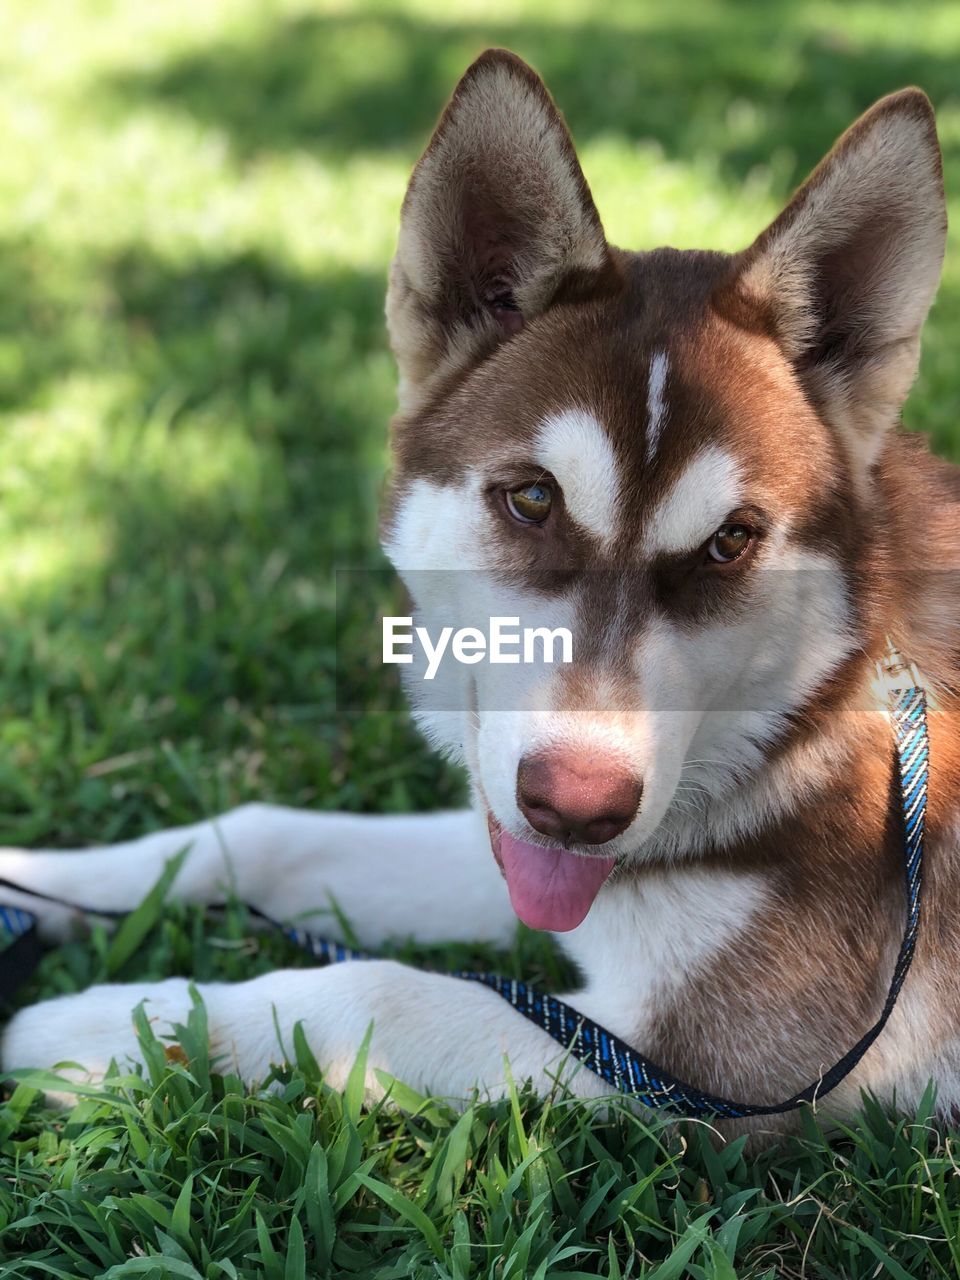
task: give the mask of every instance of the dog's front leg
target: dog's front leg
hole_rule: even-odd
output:
[[[428,943],[461,940],[508,944],[517,927],[504,885],[492,857],[483,821],[471,811],[401,816],[372,816],[300,811],[279,806],[251,804],[211,821],[151,834],[129,842],[81,852],[0,850],[0,877],[95,911],[126,911],[135,907],[160,875],[166,861],[185,848],[190,850],[170,892],[176,897],[208,905],[222,903],[231,892],[277,920],[297,920],[333,939],[344,940],[338,912],[346,919],[362,946],[374,948],[394,937]],[[38,912],[46,936],[57,940],[67,935],[77,914],[0,886],[0,899]]]
[[[198,987],[207,1009],[211,1048],[221,1071],[234,1071],[249,1085],[263,1080],[271,1066],[291,1056],[295,1024],[301,1022],[307,1039],[331,1086],[342,1087],[368,1030],[372,1025],[366,1081],[370,1098],[384,1092],[377,1071],[386,1072],[421,1091],[461,1102],[475,1086],[495,1097],[506,1088],[505,1056],[515,1081],[531,1080],[541,1093],[559,1076],[580,1096],[603,1096],[610,1088],[575,1061],[543,1031],[523,1018],[495,993],[467,980],[416,970],[392,961],[353,961],[318,970],[279,971],[239,984],[205,984]],[[142,1000],[159,1036],[170,1036],[173,1023],[185,1023],[191,1004],[188,983],[180,978],[157,983],[104,986],[37,1004],[17,1014],[6,1031],[2,1052],[3,1068],[50,1067],[63,1060],[79,1063],[92,1080],[102,1076],[113,1057],[120,1064],[140,1057],[130,1012]]]

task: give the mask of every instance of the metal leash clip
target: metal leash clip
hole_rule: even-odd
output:
[[[905,659],[889,638],[885,641],[887,646],[886,653],[875,664],[877,686],[884,699],[889,699],[891,694],[910,688],[922,689],[926,692],[925,684],[915,664]]]

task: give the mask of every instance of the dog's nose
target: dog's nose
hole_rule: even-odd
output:
[[[566,751],[551,751],[526,757],[520,762],[517,779],[517,802],[526,819],[536,831],[564,842],[603,844],[623,832],[635,816],[641,799],[642,783],[621,763],[606,758],[585,756]]]

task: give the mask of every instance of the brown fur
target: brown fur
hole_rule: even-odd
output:
[[[412,179],[387,311],[406,394],[393,428],[395,478],[384,522],[418,476],[443,484],[476,467],[504,485],[537,478],[529,446],[545,416],[575,404],[592,410],[608,430],[623,480],[621,503],[633,515],[605,548],[558,509],[549,527],[532,532],[502,520],[496,535],[510,575],[540,589],[567,588],[571,575],[591,569],[582,604],[592,617],[604,617],[627,573],[636,628],[653,599],[690,627],[718,604],[735,614],[738,588],[694,582],[673,564],[645,565],[641,551],[646,519],[700,443],[734,440],[755,492],[797,514],[798,540],[842,564],[861,646],[792,718],[768,762],[795,777],[798,803],[792,814],[704,856],[705,865],[762,869],[773,878],[774,905],[749,932],[664,1004],[644,1050],[681,1077],[744,1100],[775,1101],[817,1077],[877,1018],[905,920],[900,839],[889,726],[864,700],[865,679],[890,636],[920,667],[938,697],[931,730],[927,896],[918,956],[889,1032],[867,1057],[855,1082],[880,1080],[891,1043],[921,1071],[945,1054],[960,1065],[960,628],[956,572],[960,567],[960,471],[932,458],[921,440],[902,434],[895,422],[917,366],[920,330],[939,278],[945,227],[942,176],[931,107],[918,89],[889,96],[851,128],[769,229],[744,254],[627,252],[608,247],[565,128],[536,76],[510,55],[491,51],[466,74]],[[643,412],[652,349],[670,353],[670,420],[654,468],[645,460]],[[485,92],[507,97],[513,117],[527,104],[552,141],[500,135]],[[490,311],[488,284],[508,287],[522,320],[505,328]],[[566,681],[567,706],[585,705],[597,690],[580,670]],[[589,655],[630,699],[598,637]],[[626,872],[641,882],[665,870],[649,861]]]

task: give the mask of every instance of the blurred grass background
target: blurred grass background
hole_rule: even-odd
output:
[[[637,248],[666,244],[737,249],[750,241],[845,126],[881,94],[911,82],[924,87],[938,109],[952,219],[960,224],[960,6],[941,3],[816,2],[505,0],[306,3],[302,0],[0,0],[0,843],[82,846],[201,817],[254,797],[310,806],[391,809],[448,804],[461,796],[461,779],[426,753],[395,697],[382,711],[381,676],[345,655],[353,714],[335,711],[334,568],[376,565],[376,512],[395,383],[381,316],[385,278],[407,175],[460,72],[490,42],[512,47],[542,71],[570,123],[611,240]],[[324,1095],[309,1064],[287,1073],[282,1097],[252,1094],[161,1061],[134,1116],[120,1100],[84,1101],[66,1118],[23,1087],[0,1106],[0,1273],[14,1275],[303,1277],[322,1274],[549,1276],[557,1273],[712,1277],[954,1275],[960,1262],[956,1135],[940,1144],[926,1118],[893,1127],[875,1106],[837,1147],[813,1137],[752,1165],[735,1142],[717,1154],[699,1131],[663,1138],[595,1113],[525,1101],[481,1108],[461,1121],[432,1105],[387,1115]],[[135,955],[118,961],[102,929],[47,956],[25,999],[116,977],[237,978],[305,958],[275,938],[253,943],[242,911],[213,926],[199,911],[171,905]],[[960,461],[960,244],[952,231],[944,285],[927,330],[921,374],[905,418]],[[316,1189],[324,1160],[345,1178],[362,1165],[382,1178],[374,1195],[341,1187],[333,1211]],[[528,932],[502,968],[555,981],[556,957]],[[429,1250],[416,1223],[421,1209],[437,1227]],[[474,964],[452,950],[417,960]]]
[[[333,567],[376,564],[376,510],[395,383],[381,316],[385,277],[407,175],[460,72],[487,43],[507,44],[541,70],[570,123],[611,240],[637,248],[666,243],[735,249],[750,241],[846,125],[879,95],[910,82],[924,87],[938,109],[954,223],[960,190],[960,7],[941,3],[626,3],[607,7],[585,0],[490,0],[305,3],[301,0],[166,0],[165,4],[3,0],[0,87],[0,838],[13,843],[63,845],[105,840],[196,817],[253,797],[317,806],[408,808],[456,801],[461,781],[427,754],[401,713],[334,714]],[[960,329],[960,246],[952,233],[946,279],[927,332],[921,377],[905,417],[960,457],[960,382],[952,354]]]

